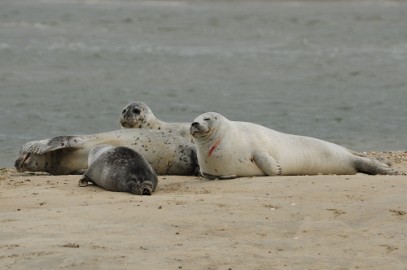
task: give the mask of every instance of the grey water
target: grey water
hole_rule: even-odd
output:
[[[147,102],[156,116],[166,121],[191,121],[204,111],[216,111],[233,120],[255,122],[283,132],[311,136],[337,143],[358,151],[382,150],[407,150],[407,3],[403,1],[196,1],[32,0],[1,0],[0,5],[0,167],[12,167],[22,144],[28,141],[62,135],[95,133],[119,129],[118,119],[123,106],[134,100]]]

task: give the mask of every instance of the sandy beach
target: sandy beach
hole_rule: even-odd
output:
[[[0,235],[0,269],[407,269],[407,178],[405,174],[394,176],[369,176],[361,174],[350,176],[334,176],[260,177],[218,181],[211,181],[198,177],[160,176],[158,190],[151,196],[136,196],[126,193],[109,192],[94,186],[81,188],[77,185],[80,175],[52,176],[44,174],[18,173],[13,169],[0,169],[0,212],[2,228]],[[400,171],[407,172],[407,151],[368,154],[386,158]]]

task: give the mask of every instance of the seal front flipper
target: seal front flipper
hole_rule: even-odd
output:
[[[47,152],[53,151],[64,148],[81,148],[80,141],[79,143],[80,137],[78,136],[58,136],[48,140],[43,140],[34,142],[33,141],[29,147],[29,151],[36,154],[43,154]]]
[[[217,179],[222,180],[226,180],[233,179],[237,177],[236,175],[226,175],[218,176],[205,173],[201,172],[201,176],[209,180],[213,180]]]
[[[282,170],[280,164],[271,155],[266,152],[258,152],[253,155],[253,159],[256,165],[267,175],[271,176],[280,175],[282,174]]]
[[[19,172],[23,172],[24,170],[24,164],[29,157],[30,157],[31,153],[27,152],[21,152],[18,158],[15,162],[14,165],[17,171]]]
[[[81,187],[85,187],[89,185],[87,184],[92,181],[86,177],[84,174],[83,177],[78,181],[78,185]]]

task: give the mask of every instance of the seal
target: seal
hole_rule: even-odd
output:
[[[144,157],[135,151],[127,147],[115,147],[111,145],[103,144],[91,148],[88,158],[88,167],[83,176],[79,181],[79,186],[84,187],[90,182],[106,190],[120,192],[129,192],[136,195],[151,195],[157,186],[158,180],[156,173],[149,163],[144,158]]]
[[[171,123],[162,121],[157,118],[153,113],[149,106],[145,103],[136,101],[130,103],[123,108],[121,116],[119,120],[122,128],[140,128],[149,129],[166,130],[169,132],[178,134],[191,140],[192,142],[192,138],[189,132],[190,123]]]
[[[15,162],[15,166],[18,171],[41,171],[56,175],[83,173],[88,168],[88,156],[91,149],[95,146],[101,144],[109,144],[115,146],[126,146],[141,154],[151,165],[158,175],[194,175],[199,171],[197,162],[195,146],[190,141],[183,137],[164,130],[132,129],[123,129],[113,131],[86,135],[58,136],[50,139],[28,142],[22,146],[18,158]]]
[[[374,159],[358,155],[351,151],[336,144],[310,137],[287,134],[276,131],[254,123],[233,121],[229,120],[220,114],[213,112],[208,112],[197,117],[191,125],[190,130],[196,146],[201,175],[209,179],[225,179],[243,176],[282,175],[303,175],[332,174],[345,175],[359,172],[369,174],[398,174],[389,165]]]

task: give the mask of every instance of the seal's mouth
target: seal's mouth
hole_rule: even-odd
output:
[[[129,123],[128,123],[126,119],[121,119],[120,122],[121,125],[126,128],[132,128],[132,125]]]

